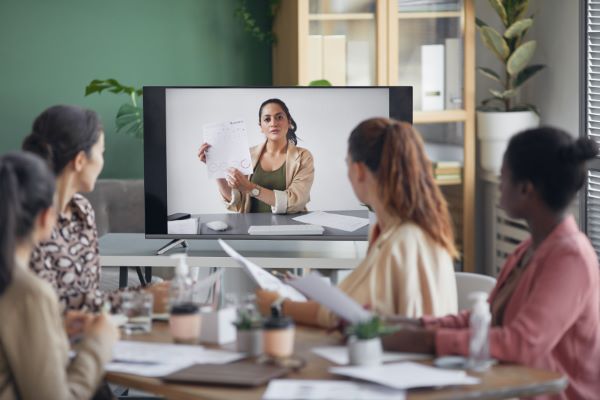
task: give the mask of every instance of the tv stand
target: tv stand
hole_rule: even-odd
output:
[[[188,245],[185,239],[174,239],[156,251],[156,255],[161,255],[174,248],[180,245],[184,248],[188,248]]]

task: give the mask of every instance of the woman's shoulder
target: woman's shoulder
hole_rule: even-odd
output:
[[[71,206],[74,212],[80,215],[91,227],[95,227],[95,213],[93,207],[88,199],[82,195],[77,192],[73,197],[71,201]]]
[[[25,268],[15,267],[11,283],[8,289],[2,297],[2,303],[11,302],[13,307],[18,303],[21,307],[26,307],[35,306],[41,304],[49,304],[57,301],[56,294],[50,284],[37,276],[31,271]]]

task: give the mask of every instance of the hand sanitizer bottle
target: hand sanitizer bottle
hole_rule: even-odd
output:
[[[489,351],[489,334],[491,315],[488,302],[487,303],[488,294],[484,292],[476,292],[470,295],[470,299],[474,300],[473,308],[470,317],[470,325],[471,333],[469,347],[469,356],[468,367],[473,370],[478,371],[484,371],[491,365]]]
[[[192,303],[193,283],[190,274],[190,270],[187,264],[186,255],[184,254],[175,254],[170,257],[178,260],[175,276],[171,283],[170,292],[170,306],[172,307],[177,304]]]

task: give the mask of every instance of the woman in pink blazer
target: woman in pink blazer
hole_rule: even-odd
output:
[[[501,206],[511,217],[526,220],[532,236],[520,244],[507,260],[489,297],[492,319],[489,339],[491,356],[501,361],[512,362],[562,373],[570,380],[564,393],[546,398],[575,399],[592,399],[600,397],[600,295],[598,258],[586,235],[580,231],[574,219],[568,212],[569,205],[586,179],[585,162],[598,154],[598,146],[587,138],[575,139],[563,131],[548,126],[523,132],[512,137],[505,154],[501,174]],[[384,338],[384,347],[389,350],[430,352],[439,355],[469,355],[469,311],[459,314],[439,318],[425,317],[404,322],[407,328]]]

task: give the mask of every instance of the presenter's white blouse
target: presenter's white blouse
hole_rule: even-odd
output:
[[[442,316],[457,312],[457,293],[452,258],[446,250],[417,225],[411,222],[403,222],[398,220],[389,224],[385,231],[380,232],[378,224],[373,228],[370,235],[369,249],[366,257],[362,262],[338,287],[359,303],[383,316],[399,315],[416,318],[425,315]],[[317,323],[324,327],[333,327],[338,323],[337,318],[324,307],[320,307],[317,317]]]

